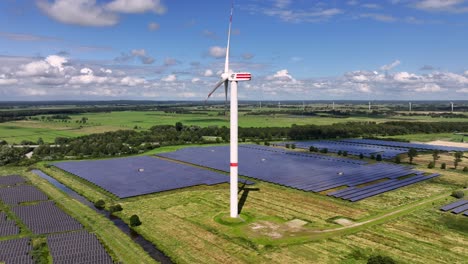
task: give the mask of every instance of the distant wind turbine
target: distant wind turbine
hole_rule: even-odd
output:
[[[335,102],[333,100],[332,109],[335,110]]]
[[[371,111],[371,102],[369,100],[368,107],[369,111]]]
[[[251,81],[251,73],[245,72],[235,73],[229,70],[229,63],[230,41],[232,25],[233,9],[233,4],[231,10],[228,34],[226,54],[225,65],[224,71],[221,75],[221,80],[217,83],[212,91],[208,95],[207,100],[224,82],[226,102],[227,102],[227,95],[229,83],[231,84],[230,99],[230,215],[233,219],[238,217],[238,94],[237,90],[239,81]]]
[[[412,110],[412,104],[413,103],[409,102],[409,112],[413,111]]]
[[[453,114],[454,110],[454,103],[452,102],[450,102],[451,106],[451,111]]]

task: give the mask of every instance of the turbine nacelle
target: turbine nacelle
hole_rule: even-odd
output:
[[[231,81],[237,81],[235,82],[242,81],[250,81],[252,78],[251,73],[246,72],[242,72],[240,73],[231,73],[228,80]]]

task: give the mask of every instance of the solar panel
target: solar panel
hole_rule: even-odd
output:
[[[251,145],[240,145],[239,150],[239,174],[306,191],[318,192],[342,186],[354,186],[388,178],[393,179],[413,174],[421,174],[422,172],[416,171],[409,167],[398,165],[383,163],[367,164],[363,161],[346,158],[338,158],[314,153],[312,154],[281,150],[270,147]],[[229,172],[229,146],[217,146],[215,147],[199,147],[185,148],[174,152],[159,154],[164,157]]]
[[[24,183],[25,181],[26,180],[22,177],[18,175],[10,175],[6,176],[0,176],[0,185],[14,185],[20,183]]]
[[[468,204],[468,200],[459,200],[444,206],[440,208],[440,210],[445,211],[449,211],[455,208],[463,205]]]
[[[442,146],[426,144],[418,143],[411,143],[392,141],[379,140],[363,139],[345,139],[341,141],[362,144],[366,144],[377,145],[397,147],[406,148],[411,148],[429,150],[452,151],[461,151],[465,152],[468,151],[468,148],[449,146]]]
[[[48,200],[47,195],[35,187],[30,185],[22,185],[18,186],[5,188],[0,188],[0,200],[7,204],[14,205],[25,202],[40,201]]]
[[[35,262],[32,257],[32,256],[28,254],[32,251],[32,245],[29,238],[22,238],[18,239],[15,239],[3,241],[0,241],[0,262],[8,263],[29,264],[34,264]]]
[[[453,212],[451,213],[458,214],[468,210],[468,204],[466,204],[459,207],[457,207],[451,211]]]
[[[202,185],[212,185],[229,182],[229,176],[217,172],[154,157],[143,156],[141,157],[133,157],[103,160],[55,163],[54,166],[95,184],[121,198],[131,197],[146,194],[171,190],[193,186]],[[241,179],[238,181],[252,184],[252,182]]]

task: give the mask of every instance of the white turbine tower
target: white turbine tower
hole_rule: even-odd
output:
[[[371,111],[371,102],[369,100],[368,107],[369,111]]]
[[[335,102],[333,100],[332,107],[334,111],[335,109]]]
[[[208,95],[207,100],[224,82],[226,102],[227,100],[227,94],[229,83],[231,84],[230,99],[230,215],[233,219],[238,217],[238,94],[237,89],[239,81],[251,81],[251,74],[246,72],[234,73],[229,68],[229,63],[230,41],[232,25],[233,6],[232,4],[229,26],[227,43],[225,65],[224,71],[221,75],[221,80],[217,83],[212,91]]]
[[[409,102],[409,112],[413,111],[412,110],[412,104],[413,103]]]
[[[450,102],[451,106],[451,111],[453,114],[454,108],[454,103],[452,102]]]

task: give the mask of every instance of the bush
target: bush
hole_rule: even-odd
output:
[[[109,211],[112,213],[122,211],[123,209],[121,205],[120,204],[116,204],[114,205],[113,205],[109,207]]]
[[[430,162],[429,163],[427,167],[427,168],[432,169],[435,167],[435,163],[432,161]]]
[[[342,155],[342,151],[340,150],[336,153],[341,156]]]
[[[265,141],[264,144],[266,146],[270,146],[270,143],[267,141]]]
[[[347,151],[343,151],[342,155],[344,156],[348,156],[348,152]]]
[[[286,143],[285,146],[286,148],[290,148],[290,144],[288,143]]]
[[[378,255],[376,256],[372,256],[368,259],[367,264],[395,264],[396,262],[391,258],[387,256],[382,256]]]
[[[361,159],[365,158],[364,157],[364,156],[361,152],[359,155],[360,160]]]
[[[291,149],[295,149],[296,147],[296,145],[295,144],[291,144]]]
[[[377,154],[376,157],[376,161],[382,161],[382,157],[381,154]]]
[[[94,203],[94,206],[99,209],[103,209],[105,206],[105,201],[101,199],[97,201]]]
[[[451,196],[452,196],[459,199],[464,197],[464,192],[460,190],[456,191],[453,191]]]
[[[464,172],[468,172],[468,167],[466,166],[465,166],[462,171]]]
[[[395,159],[395,163],[400,164],[401,162],[401,157],[400,156],[396,156]]]
[[[446,169],[446,163],[444,163],[446,162],[442,163],[440,168],[442,169]]]
[[[310,152],[317,152],[317,148],[313,147],[315,146],[310,146],[309,149]]]
[[[375,155],[373,154],[371,154],[370,157],[370,159],[375,159]]]
[[[136,215],[132,215],[130,218],[130,225],[133,227],[138,226],[142,224],[138,216]]]
[[[322,153],[328,153],[328,148],[324,148],[319,151]]]

